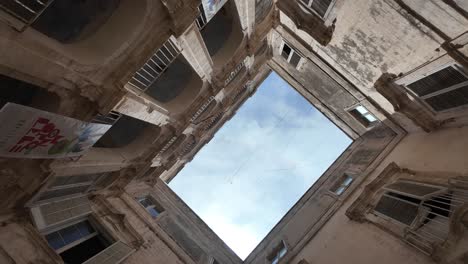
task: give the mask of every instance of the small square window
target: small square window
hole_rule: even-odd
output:
[[[342,195],[351,184],[353,181],[354,180],[352,176],[346,174],[342,176],[339,181],[337,181],[331,189],[331,191],[337,195]]]
[[[302,57],[292,48],[286,43],[284,43],[281,53],[282,57],[286,59],[290,64],[296,68],[297,68]]]
[[[364,107],[365,106],[360,105],[349,111],[349,112],[353,117],[366,127],[368,127],[373,123],[379,120]]]
[[[282,240],[280,244],[275,248],[274,247],[273,251],[268,258],[268,261],[272,264],[278,264],[280,260],[281,259],[285,256],[287,252],[287,248],[283,240]]]
[[[143,206],[152,217],[155,218],[159,215],[164,211],[161,206],[157,205],[151,197],[145,197],[137,199],[139,203]]]

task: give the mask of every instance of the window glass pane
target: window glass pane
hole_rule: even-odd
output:
[[[151,208],[147,208],[147,210],[153,218],[158,216],[159,214],[159,212],[153,207],[149,207]]]
[[[279,258],[283,257],[287,252],[287,249],[283,246],[279,252]]]
[[[349,186],[353,179],[352,177],[347,175],[346,178],[343,183],[344,186]]]
[[[291,49],[285,42],[282,52],[282,56],[286,59],[290,58],[289,57],[290,52],[291,54]]]
[[[84,221],[77,224],[76,225],[82,236],[85,236],[95,232],[94,228],[91,225],[88,221]]]
[[[358,106],[357,108],[356,106],[356,109],[359,113],[364,114],[368,113],[368,110],[366,108],[362,106]]]
[[[147,198],[144,198],[140,200],[140,204],[141,204],[146,208],[150,206],[154,205],[151,200]]]
[[[70,244],[72,242],[79,240],[82,236],[76,226],[77,225],[73,225],[59,231],[60,234],[64,240],[66,244]]]
[[[290,63],[295,67],[297,67],[301,58],[296,52],[293,52]]]
[[[335,193],[338,195],[341,195],[346,189],[346,187],[342,186],[338,188]]]
[[[418,212],[419,205],[405,200],[401,200],[395,197],[386,196],[382,196],[375,209],[378,212],[406,225],[410,226],[416,217]]]
[[[52,248],[56,250],[65,246],[65,244],[64,242],[58,233],[59,232],[53,232],[55,233],[48,234],[45,236],[48,243]]]
[[[371,114],[367,114],[363,116],[370,122],[375,122],[377,119]]]
[[[322,17],[324,17],[332,0],[313,0],[311,7]]]

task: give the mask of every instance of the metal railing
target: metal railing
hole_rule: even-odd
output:
[[[206,26],[207,22],[207,21],[202,4],[201,3],[198,7],[199,14],[196,20],[197,27],[198,27],[200,31]]]
[[[111,111],[106,115],[99,114],[93,118],[91,122],[93,123],[106,124],[112,125],[114,124],[121,118],[122,114],[118,112],[114,111]]]
[[[157,50],[139,70],[135,72],[129,83],[140,90],[145,91],[157,80],[160,75],[164,73],[167,69],[175,60],[180,53],[179,49],[170,39],[165,42],[161,48]]]
[[[22,32],[35,21],[54,0],[4,0],[6,1],[1,1],[0,5],[0,9],[1,9],[23,23],[23,26],[17,30]]]
[[[232,82],[237,76],[241,71],[241,70],[245,68],[245,60],[243,61],[237,65],[235,69],[231,72],[225,80],[224,82],[224,86],[226,86]]]
[[[441,245],[447,240],[450,230],[450,226],[453,220],[454,212],[458,210],[461,206],[468,204],[468,189],[460,188],[460,185],[452,183],[447,192],[433,196],[429,199],[422,201],[419,207],[417,217],[411,226],[405,230],[405,236],[406,242],[427,255],[431,255],[437,245]],[[468,180],[461,180],[465,185],[468,184]],[[460,179],[455,181],[460,184]]]

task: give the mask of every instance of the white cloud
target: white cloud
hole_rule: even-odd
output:
[[[290,208],[333,162],[352,141],[315,109],[276,74],[272,74],[265,81],[254,96],[247,101],[232,120],[225,124],[215,136],[179,174],[169,185],[242,259],[246,257]]]

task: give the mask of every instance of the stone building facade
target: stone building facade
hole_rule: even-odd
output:
[[[1,107],[10,102],[87,122],[103,122],[113,126],[89,150],[79,157],[54,159],[0,158],[0,263],[205,263],[209,264],[326,263],[468,263],[468,7],[464,0],[229,0],[209,21],[200,1],[188,0],[13,1],[5,0],[0,5],[0,54]],[[249,256],[243,262],[167,185],[251,95],[272,70],[277,73],[355,141],[288,212]]]

